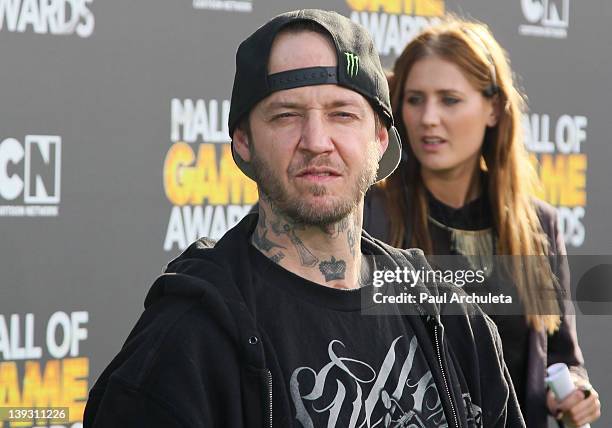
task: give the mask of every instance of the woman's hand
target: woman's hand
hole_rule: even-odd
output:
[[[588,423],[596,421],[600,416],[600,404],[598,392],[588,384],[580,385],[581,382],[576,377],[575,382],[578,388],[560,402],[556,400],[552,391],[548,391],[547,398],[547,406],[550,412],[557,420],[561,420],[566,424],[573,427],[580,427]]]

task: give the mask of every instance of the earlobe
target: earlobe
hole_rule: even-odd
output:
[[[380,160],[388,147],[389,141],[389,132],[386,127],[382,126],[381,125],[380,129],[377,134],[377,138],[379,143],[379,162]]]
[[[236,128],[233,134],[233,138],[232,139],[233,143],[233,147],[236,153],[246,162],[250,162],[250,155],[249,142],[247,134],[242,129]]]
[[[491,128],[496,126],[498,121],[497,114],[496,116],[493,112],[489,117],[488,121],[487,122],[487,126]]]
[[[491,103],[492,108],[487,121],[487,126],[490,127],[495,127],[498,123],[501,112],[500,107],[500,103],[499,96],[495,95],[491,102],[492,104]]]

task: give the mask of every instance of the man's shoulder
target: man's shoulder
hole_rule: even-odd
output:
[[[150,305],[142,315],[120,351],[102,373],[90,392],[84,417],[91,423],[100,416],[104,419],[110,416],[105,413],[111,410],[137,414],[140,418],[146,416],[138,406],[151,406],[158,413],[164,409],[178,420],[193,416],[195,407],[189,406],[190,400],[204,400],[199,379],[206,378],[221,365],[228,376],[238,371],[238,355],[231,337],[217,323],[212,321],[209,313],[202,308],[198,301],[185,299],[178,296],[167,296]],[[113,423],[101,426],[115,426]],[[184,422],[184,426],[189,426],[189,422]]]
[[[192,348],[199,339],[203,337],[202,330],[206,329],[210,322],[198,301],[186,299],[179,296],[165,296],[149,306],[142,314],[126,340],[121,350],[111,364],[117,370],[136,379],[141,379],[147,376],[148,372],[166,356],[177,351],[181,355],[185,346]]]
[[[175,294],[190,298],[208,295],[207,299],[215,301],[219,299],[241,301],[245,299],[244,292],[250,282],[251,270],[249,249],[250,245],[249,241],[250,233],[256,223],[257,215],[249,214],[217,241],[206,237],[200,238],[188,246],[183,252],[164,267],[163,274],[152,287],[145,303],[156,300],[160,295]]]
[[[103,372],[92,390],[92,395],[104,394],[109,384],[118,383],[135,391],[163,394],[167,389],[164,385],[174,384],[178,382],[188,382],[193,378],[201,375],[210,365],[193,363],[197,361],[205,363],[228,361],[237,353],[231,352],[234,343],[231,337],[197,301],[189,300],[176,296],[166,296],[153,304],[144,311],[119,352]]]

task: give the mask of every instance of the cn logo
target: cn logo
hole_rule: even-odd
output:
[[[556,27],[567,28],[569,24],[569,0],[521,0],[521,7],[526,20],[533,24],[539,24],[548,27]]]
[[[7,138],[0,142],[0,201],[14,201],[22,196],[24,204],[58,204],[60,200],[61,176],[61,137],[46,135],[26,135],[23,144],[14,138]]]

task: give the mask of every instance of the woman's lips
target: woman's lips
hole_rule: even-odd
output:
[[[429,152],[436,152],[440,150],[448,142],[440,137],[422,137],[421,140],[423,150]]]

